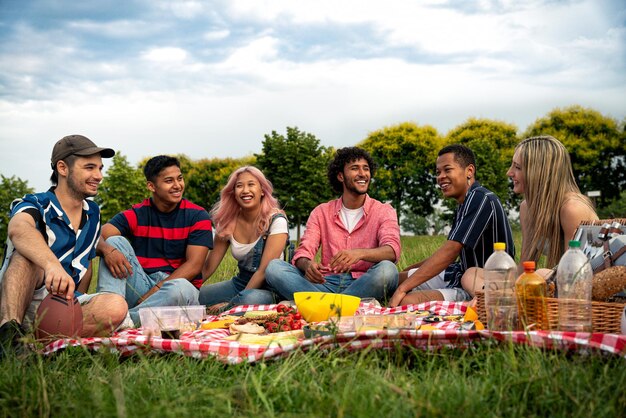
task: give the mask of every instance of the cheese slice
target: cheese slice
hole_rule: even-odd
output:
[[[219,329],[227,329],[232,324],[236,322],[241,316],[229,315],[219,316],[219,319],[211,321],[206,321],[201,323],[200,328],[204,330]]]

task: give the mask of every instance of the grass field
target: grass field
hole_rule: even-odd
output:
[[[13,417],[47,416],[70,417],[140,417],[163,416],[180,417],[229,416],[267,417],[280,416],[340,417],[487,416],[613,417],[626,416],[626,359],[597,353],[576,354],[503,344],[483,343],[465,350],[445,349],[429,352],[401,347],[390,351],[365,350],[351,353],[343,350],[296,352],[286,358],[250,365],[226,366],[212,359],[198,360],[176,355],[138,354],[126,359],[107,352],[94,353],[75,347],[48,358],[32,353],[20,358],[12,356],[0,362],[0,416]],[[403,238],[404,252],[401,267],[422,258],[437,248],[443,238],[438,237]],[[219,270],[226,278],[235,270],[231,260]]]

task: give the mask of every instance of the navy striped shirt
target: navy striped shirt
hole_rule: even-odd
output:
[[[209,214],[201,207],[183,198],[176,209],[169,213],[160,212],[153,204],[151,199],[147,199],[140,203],[133,205],[131,209],[118,213],[108,222],[119,230],[123,236],[129,239],[139,262],[147,274],[158,272],[172,273],[186,261],[186,251],[188,245],[206,246],[211,249],[213,245],[212,228]],[[202,283],[201,272],[191,281],[198,289]]]
[[[72,278],[77,286],[86,273],[91,261],[96,255],[96,245],[100,235],[100,211],[98,205],[90,200],[84,200],[81,222],[77,231],[73,229],[54,192],[54,187],[45,192],[25,195],[23,198],[14,200],[11,205],[11,216],[24,212],[32,216],[38,229],[42,234],[48,245],[66,271]],[[14,245],[7,238],[7,249],[5,253],[4,269],[8,264],[8,259],[14,251]]]
[[[445,281],[449,281],[448,287],[460,287],[460,277],[464,271],[471,267],[483,267],[487,259],[493,252],[494,242],[505,242],[507,253],[514,258],[515,251],[512,233],[508,219],[499,199],[495,194],[476,182],[469,189],[463,203],[456,208],[454,222],[447,239],[461,243],[463,247],[460,256],[460,264],[450,266],[446,271]]]

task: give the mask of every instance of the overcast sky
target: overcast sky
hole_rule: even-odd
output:
[[[288,125],[317,135],[323,145],[341,146],[354,145],[376,129],[407,121],[434,126],[443,134],[473,116],[513,122],[520,131],[554,108],[580,104],[622,121],[626,114],[626,4],[625,0],[523,1],[512,0],[332,1],[178,1],[0,0],[0,175],[21,177],[38,190],[48,188],[50,150],[56,140],[68,134],[81,133],[98,144],[120,150],[133,163],[160,153],[183,153],[193,158],[240,157],[260,152],[263,136],[274,130],[284,133]]]

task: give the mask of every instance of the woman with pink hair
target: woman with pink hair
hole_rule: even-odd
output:
[[[273,188],[271,184],[260,170],[252,166],[244,166],[234,171],[230,176],[226,185],[220,193],[220,200],[211,211],[215,233],[214,247],[207,256],[201,274],[205,282],[215,272],[230,245],[232,255],[238,262],[239,273],[232,279],[200,287],[199,302],[216,310],[223,310],[235,305],[250,304],[270,304],[276,302],[276,296],[267,288],[265,280],[265,270],[270,260],[281,257],[288,239],[288,225],[286,215],[279,207],[278,201],[272,196]]]

